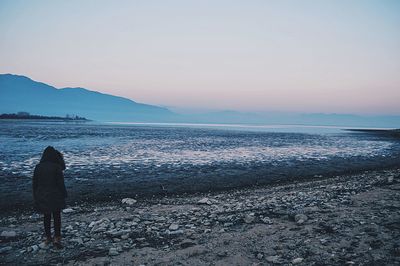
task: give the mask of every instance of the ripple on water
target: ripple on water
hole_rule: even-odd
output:
[[[229,163],[241,165],[260,164],[264,163],[275,166],[289,162],[326,161],[336,158],[344,159],[357,157],[362,158],[375,158],[390,157],[394,150],[399,151],[399,144],[388,139],[377,139],[367,135],[346,133],[324,134],[319,133],[311,134],[297,133],[255,132],[209,129],[148,127],[89,125],[15,123],[0,127],[0,176],[6,176],[10,173],[22,176],[31,176],[34,167],[39,161],[42,150],[48,145],[52,145],[63,152],[67,162],[67,170],[75,173],[86,172],[92,174],[87,177],[78,177],[84,179],[94,177],[96,172],[116,170],[125,172],[147,170],[152,168],[161,169],[180,169],[186,165],[197,166],[225,164]]]

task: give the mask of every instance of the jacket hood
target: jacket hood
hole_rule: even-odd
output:
[[[60,159],[58,158],[60,157],[59,153],[54,147],[50,146],[47,146],[43,152],[40,162],[50,162],[59,163]]]

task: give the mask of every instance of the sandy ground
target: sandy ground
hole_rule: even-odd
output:
[[[63,214],[63,241],[65,248],[61,250],[41,244],[42,224],[41,217],[26,212],[22,213],[17,212],[0,215],[0,238],[0,263],[10,265],[225,265],[400,265],[400,169],[381,171],[371,171],[352,175],[338,176],[322,180],[316,180],[232,191],[158,198],[127,202],[115,201],[107,203],[74,206]]]

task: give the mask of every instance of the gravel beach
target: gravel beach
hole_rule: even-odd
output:
[[[65,248],[61,250],[42,244],[42,217],[26,211],[2,213],[0,221],[0,263],[8,265],[214,265],[387,265],[400,265],[400,168],[390,170],[368,171],[353,175],[334,176],[328,179],[307,181],[231,191],[141,199],[128,198],[102,203],[85,203],[65,209],[63,215],[63,241]]]

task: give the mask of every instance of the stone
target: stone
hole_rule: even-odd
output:
[[[220,257],[227,257],[228,256],[228,252],[225,250],[226,251],[221,251],[217,253],[217,256]]]
[[[80,245],[83,245],[83,239],[78,237],[79,238],[73,238],[69,241],[74,242]]]
[[[125,198],[121,200],[122,204],[133,205],[138,202],[137,201],[137,200],[130,198]]]
[[[68,231],[72,231],[73,230],[73,226],[72,225],[68,225],[65,229]]]
[[[91,228],[95,225],[96,225],[96,222],[94,221],[92,221],[89,225],[88,227]]]
[[[266,261],[272,263],[279,263],[280,257],[279,255],[274,255],[276,256],[270,256],[266,257]]]
[[[296,258],[292,260],[292,264],[297,264],[302,263],[304,259],[300,257]]]
[[[244,219],[244,222],[248,224],[253,223],[255,219],[255,216],[253,215],[246,215]]]
[[[169,230],[176,230],[180,227],[179,226],[178,224],[173,224],[175,223],[171,224],[169,227]]]
[[[122,230],[115,229],[108,231],[105,233],[112,237],[122,237],[120,236],[125,235],[131,233],[131,230],[130,229]]]
[[[118,248],[110,248],[108,254],[110,256],[115,256],[119,255],[119,253],[117,249]]]
[[[262,253],[258,253],[257,255],[257,259],[261,260],[264,256]]]
[[[39,219],[40,217],[41,216],[37,213],[32,214],[29,218],[35,220]]]
[[[0,254],[4,254],[12,250],[12,247],[8,246],[0,248]]]
[[[272,224],[273,223],[271,219],[269,217],[265,217],[260,220],[266,224]]]
[[[75,211],[71,208],[67,208],[62,211],[65,215],[66,214],[71,213]]]
[[[196,245],[197,246],[190,247],[186,249],[188,257],[192,257],[204,254],[208,252],[206,248],[202,246]]]
[[[206,197],[201,199],[196,203],[201,205],[203,204],[204,205],[210,205],[212,204],[210,200]]]
[[[48,245],[46,243],[42,242],[43,243],[39,244],[39,248],[42,249],[48,249]]]
[[[1,235],[0,236],[4,238],[13,238],[17,236],[17,235],[16,231],[2,231]]]
[[[185,240],[180,243],[181,248],[187,248],[193,246],[194,246],[197,244],[193,241],[189,240]]]
[[[333,233],[335,232],[335,228],[331,225],[325,222],[320,222],[319,225],[320,228],[316,231],[328,233]]]
[[[168,231],[169,233],[167,234],[172,235],[179,235],[184,234],[184,231],[182,230],[176,230],[174,231]]]
[[[95,226],[97,227],[93,227],[91,231],[91,233],[98,233],[106,231],[106,228],[103,226]]]
[[[324,238],[322,238],[321,240],[320,238],[320,242],[323,246],[324,245],[329,242],[328,241],[328,240]]]
[[[295,218],[295,220],[296,224],[300,225],[304,223],[306,220],[307,222],[308,217],[304,214],[296,214],[294,218]]]
[[[38,245],[34,245],[32,246],[31,247],[33,253],[34,251],[34,253],[38,251],[39,250],[39,246]]]

